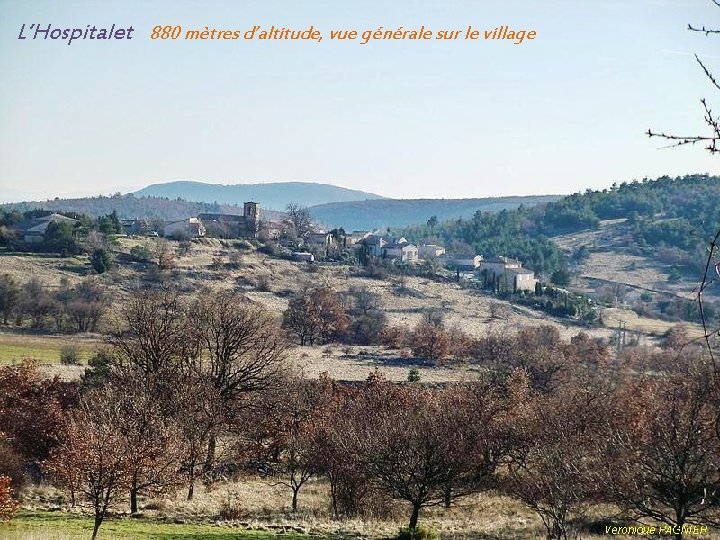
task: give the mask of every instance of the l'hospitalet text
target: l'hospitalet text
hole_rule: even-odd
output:
[[[132,34],[134,30],[133,26],[126,27],[122,27],[112,24],[110,28],[87,25],[85,28],[65,28],[55,27],[51,24],[44,25],[37,23],[33,23],[26,28],[26,24],[22,24],[18,37],[21,40],[30,39],[34,40],[41,39],[59,40],[65,42],[69,45],[76,40],[129,40],[133,38]]]

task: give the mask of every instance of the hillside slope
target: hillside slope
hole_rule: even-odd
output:
[[[336,202],[355,201],[369,199],[381,199],[380,195],[358,190],[349,189],[333,185],[308,182],[288,182],[224,185],[190,181],[177,181],[161,184],[153,184],[135,192],[136,196],[166,197],[172,199],[180,197],[185,200],[235,205],[241,205],[247,201],[257,201],[266,209],[282,210],[291,202],[306,206]]]
[[[333,203],[316,206],[309,208],[314,219],[329,226],[343,226],[346,230],[369,229],[384,227],[399,227],[424,223],[433,215],[440,221],[472,217],[478,211],[495,212],[507,209],[515,209],[522,205],[529,207],[558,200],[562,196],[554,195],[535,196],[459,199],[388,199]]]

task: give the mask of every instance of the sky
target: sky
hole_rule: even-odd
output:
[[[648,128],[685,135],[706,134],[700,100],[705,96],[718,111],[720,99],[693,58],[692,52],[720,73],[720,38],[687,31],[687,23],[720,27],[720,9],[709,0],[374,0],[160,1],[0,0],[0,201],[127,192],[152,183],[185,180],[225,183],[296,181],[324,182],[398,198],[453,198],[577,192],[639,178],[696,173],[720,174],[720,160],[697,147],[666,149],[663,142],[643,135]],[[537,31],[536,40],[518,45],[501,41],[331,42],[330,29],[416,28],[422,25],[433,30],[509,28]],[[311,25],[325,33],[323,42],[163,41],[149,39],[155,25],[181,25],[183,29],[268,27],[272,24],[302,30]],[[132,40],[63,42],[17,39],[22,23],[58,27],[133,26]]]

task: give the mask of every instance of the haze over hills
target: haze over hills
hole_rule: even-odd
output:
[[[138,197],[148,196],[153,197],[181,198],[190,201],[242,206],[245,201],[257,201],[266,209],[284,210],[288,203],[292,202],[308,207],[321,204],[337,202],[356,201],[370,199],[382,199],[383,197],[373,193],[345,188],[329,184],[306,182],[285,182],[223,185],[192,181],[176,181],[150,185],[134,193]]]
[[[440,221],[470,217],[478,210],[491,212],[517,208],[522,205],[529,207],[561,199],[560,195],[463,199],[390,199],[371,193],[331,185],[305,182],[285,182],[261,184],[225,185],[179,181],[166,184],[153,184],[133,193],[122,195],[54,199],[43,201],[33,201],[0,205],[22,211],[36,209],[60,212],[73,212],[97,217],[116,211],[121,218],[142,217],[163,220],[180,220],[205,212],[242,213],[242,203],[251,200],[259,202],[262,208],[262,219],[277,220],[281,218],[281,212],[291,201],[308,207],[314,220],[329,227],[341,226],[348,230],[387,227],[399,227],[424,223],[433,215]]]
[[[348,230],[362,230],[383,227],[402,227],[411,224],[425,223],[432,215],[440,222],[452,219],[469,219],[478,211],[491,212],[514,209],[522,206],[529,207],[559,200],[563,197],[559,195],[542,195],[540,196],[516,196],[466,199],[385,199],[330,203],[311,207],[310,212],[313,219],[330,227],[341,226]]]

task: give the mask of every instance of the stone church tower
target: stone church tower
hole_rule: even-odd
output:
[[[260,221],[260,207],[258,203],[252,202],[244,202],[244,209],[245,225],[247,232],[253,235],[256,234],[259,229]]]

